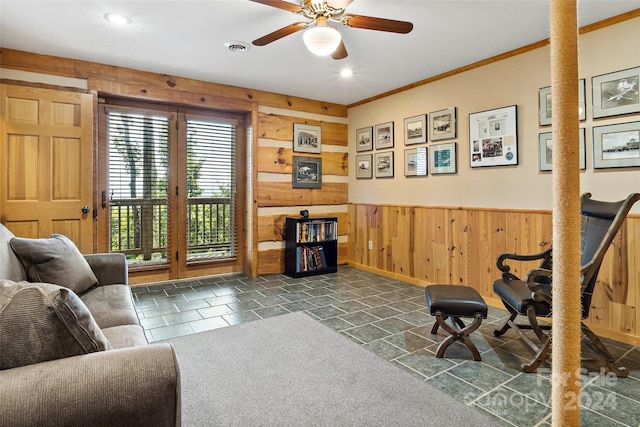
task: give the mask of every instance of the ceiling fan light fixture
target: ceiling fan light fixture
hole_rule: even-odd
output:
[[[132,23],[132,19],[125,15],[114,13],[108,13],[104,15],[104,17],[107,21],[115,25],[124,26],[128,25]]]
[[[326,26],[316,26],[305,31],[303,35],[303,40],[308,50],[318,56],[325,56],[329,55],[335,51],[341,42],[341,37],[339,32],[334,28]]]

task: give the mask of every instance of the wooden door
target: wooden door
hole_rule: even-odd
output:
[[[82,253],[93,252],[93,229],[92,225],[93,189],[92,116],[93,96],[86,94],[0,84],[1,105],[0,112],[2,128],[0,132],[0,221],[16,235],[24,237],[48,237],[53,233],[64,234],[76,243]]]

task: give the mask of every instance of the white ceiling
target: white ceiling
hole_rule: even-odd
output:
[[[338,26],[349,54],[347,58],[338,61],[314,56],[304,48],[301,31],[262,47],[253,46],[246,53],[232,53],[223,46],[227,41],[251,41],[287,25],[305,19],[286,11],[245,0],[151,0],[129,1],[67,0],[0,0],[0,46],[8,48],[114,65],[347,105],[549,37],[549,2],[542,0],[356,0],[346,8],[349,13],[414,22],[414,31],[405,35]],[[640,0],[579,0],[579,25],[584,26],[640,7]],[[125,14],[134,21],[127,27],[116,27],[106,21],[104,15],[111,12]],[[354,76],[345,79],[339,75],[342,68],[351,68]]]

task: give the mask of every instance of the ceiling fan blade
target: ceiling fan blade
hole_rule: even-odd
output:
[[[331,54],[331,56],[334,60],[338,60],[346,58],[348,55],[348,53],[345,46],[343,41],[341,39],[341,41],[339,45],[335,51]]]
[[[253,45],[260,46],[264,46],[270,43],[301,30],[306,27],[309,23],[300,22],[289,25],[257,39],[252,42]]]
[[[292,12],[297,13],[301,12],[302,8],[300,5],[295,4],[282,0],[249,0],[251,1],[269,6]]]
[[[413,24],[410,22],[358,15],[344,15],[341,20],[341,22],[350,27],[357,28],[375,30],[406,34],[410,32],[413,28]]]

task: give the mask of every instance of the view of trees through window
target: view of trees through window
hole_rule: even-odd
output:
[[[186,207],[186,228],[183,232],[186,243],[188,260],[236,256],[234,212],[235,176],[235,146],[236,132],[234,124],[208,119],[186,120],[186,139],[186,149],[182,148],[183,154],[173,153],[170,147],[180,147],[170,141],[171,116],[124,112],[114,110],[107,113],[107,126],[109,161],[110,251],[125,253],[130,263],[167,263],[169,255],[173,249],[170,245],[168,228],[172,221],[177,221],[178,213],[169,211],[169,191],[176,191],[177,196],[186,197],[185,203],[177,204]],[[169,175],[178,171],[169,171],[169,159],[172,154],[186,164],[186,175],[180,179],[184,184],[175,189],[169,188]]]

